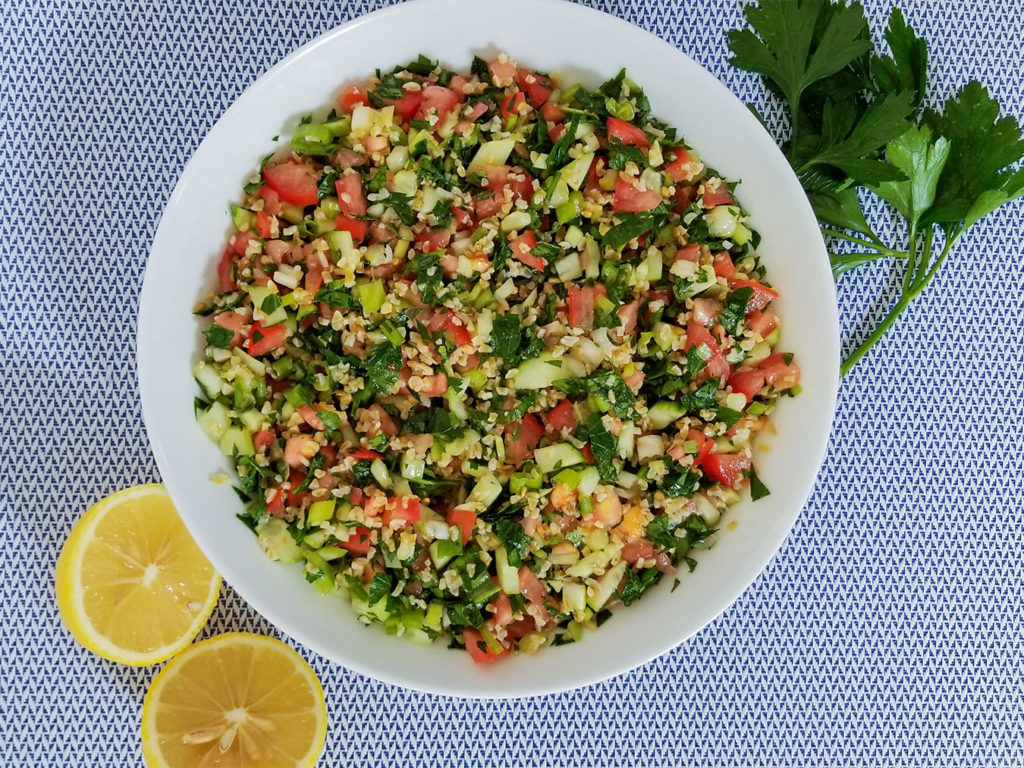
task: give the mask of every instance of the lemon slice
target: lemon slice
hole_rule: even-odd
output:
[[[99,501],[74,525],[58,559],[56,571],[56,597],[61,616],[76,639],[87,648],[108,659],[130,665],[150,665],[166,659],[185,648],[205,624],[218,598],[220,577],[187,532],[163,485],[143,485],[120,491]]]
[[[294,766],[313,766],[322,751],[326,735],[327,717],[323,691],[314,671],[291,647],[273,638],[245,633],[225,633],[197,643],[169,662],[153,681],[144,701],[141,730],[143,753],[148,768],[191,766],[218,766],[222,768],[290,768]]]

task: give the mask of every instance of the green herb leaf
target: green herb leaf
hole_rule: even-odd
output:
[[[206,339],[209,346],[217,348],[229,349],[231,341],[234,337],[234,331],[214,324],[202,333]]]
[[[439,296],[443,281],[443,271],[439,264],[440,252],[427,252],[415,256],[402,271],[416,275],[416,283],[420,292],[421,298],[425,304],[435,305],[439,303]]]
[[[361,305],[357,298],[345,287],[342,281],[333,281],[324,285],[319,289],[314,298],[314,302],[321,302],[326,304],[330,307],[357,311],[361,310]]]
[[[600,414],[595,413],[591,416],[586,429],[586,435],[593,454],[597,468],[603,481],[612,482],[618,477],[619,471],[614,462],[614,458],[617,453],[617,440],[603,425]]]
[[[630,214],[623,214],[618,217],[620,221],[605,234],[602,241],[605,246],[620,250],[629,242],[654,229],[660,228],[665,222],[670,209],[665,202],[649,212]]]
[[[877,92],[883,93],[887,92],[910,91],[914,93],[914,106],[920,105],[926,91],[927,77],[927,42],[918,36],[908,24],[899,8],[892,8],[884,36],[891,50],[891,56],[872,56],[870,70]]]
[[[631,390],[619,375],[609,371],[600,371],[587,377],[571,379],[561,379],[554,382],[553,386],[564,392],[571,397],[578,397],[588,394],[596,394],[601,396],[610,404],[615,415],[619,418],[626,418],[630,415],[635,398]]]
[[[755,501],[770,495],[770,491],[759,478],[754,470],[751,468],[749,475],[751,499]]]
[[[509,564],[517,567],[522,565],[522,558],[527,552],[532,541],[530,537],[526,535],[520,523],[509,517],[502,517],[493,523],[494,532],[502,542],[507,552]]]
[[[901,136],[886,145],[886,154],[889,161],[907,176],[907,181],[885,182],[870,186],[873,191],[891,204],[914,226],[934,202],[937,184],[949,154],[950,144],[943,136],[932,140],[932,130],[926,125],[919,128],[914,125]]]
[[[379,395],[390,395],[398,379],[400,370],[403,364],[401,348],[389,343],[379,343],[374,345],[364,365],[366,383]]]
[[[513,360],[522,340],[521,327],[521,317],[514,313],[494,316],[491,334],[492,354],[496,357]]]
[[[741,323],[745,317],[748,304],[753,295],[753,289],[747,285],[730,292],[725,300],[723,308],[719,314],[719,320],[727,332],[732,336],[738,335]]]

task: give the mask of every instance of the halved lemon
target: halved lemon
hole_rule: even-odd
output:
[[[112,494],[93,505],[73,527],[59,557],[56,570],[56,598],[62,618],[76,639],[84,646],[107,659],[139,667],[163,661],[187,647],[209,618],[218,597],[221,578],[190,536],[163,486],[154,484],[134,487]]]
[[[327,717],[323,690],[313,670],[292,648],[276,639],[247,633],[225,633],[197,643],[170,661],[154,680],[144,701],[141,730],[144,760],[148,768],[177,768],[185,766],[217,766],[225,768],[285,768],[314,765],[322,750],[326,735]]]

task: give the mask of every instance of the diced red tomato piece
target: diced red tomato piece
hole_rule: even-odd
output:
[[[271,429],[264,429],[257,432],[253,435],[253,442],[254,448],[258,451],[265,451],[272,444],[276,437],[276,433]]]
[[[252,326],[247,346],[249,354],[256,357],[266,354],[283,346],[287,337],[287,326],[283,323],[268,328],[264,328],[260,322],[255,322]]]
[[[424,383],[422,387],[418,390],[418,394],[424,397],[437,397],[443,395],[448,387],[448,377],[443,371],[431,376],[422,377]]]
[[[226,248],[223,253],[217,267],[218,283],[218,291],[222,293],[237,289],[237,284],[234,278],[234,254],[231,248]]]
[[[532,249],[537,245],[537,241],[536,237],[532,231],[527,231],[517,237],[510,242],[510,245],[513,256],[525,264],[538,270],[542,271],[546,268],[546,264],[543,259],[532,254]]]
[[[673,210],[680,215],[684,215],[694,199],[696,191],[696,187],[692,185],[685,185],[677,184],[672,196],[673,204]]]
[[[279,517],[283,517],[285,512],[284,497],[284,492],[279,488],[272,488],[267,491],[266,498],[266,507],[269,514]]]
[[[426,120],[434,111],[438,116],[438,125],[442,124],[447,114],[459,103],[459,96],[453,91],[448,88],[437,85],[429,85],[422,90],[422,98],[415,113],[418,119]]]
[[[355,244],[360,244],[366,239],[368,232],[368,222],[362,219],[358,219],[344,215],[339,215],[335,221],[335,229],[338,231],[349,231]]]
[[[446,521],[449,526],[458,526],[461,532],[463,547],[467,544],[473,535],[475,524],[477,517],[476,512],[470,509],[456,507],[448,511],[446,517]]]
[[[361,526],[357,526],[352,528],[348,539],[344,542],[339,542],[337,546],[345,549],[354,555],[365,555],[369,551],[371,544],[371,529]]]
[[[502,118],[507,120],[512,114],[519,115],[521,107],[526,101],[525,94],[518,90],[505,99],[500,106],[500,111]]]
[[[756,310],[763,310],[770,302],[778,297],[778,291],[753,280],[729,280],[730,287],[734,290],[744,287],[748,287],[753,290],[753,294],[748,301],[747,308],[747,314]]]
[[[614,117],[609,117],[607,121],[607,134],[609,139],[616,139],[619,143],[644,148],[650,147],[650,141],[643,129],[628,122]]]
[[[256,235],[249,231],[237,233],[231,240],[231,247],[234,252],[240,256],[244,256],[249,242],[256,239]]]
[[[713,255],[713,265],[716,275],[727,279],[733,276],[736,270],[731,256],[728,252],[722,251]]]
[[[324,430],[324,424],[317,412],[313,407],[307,404],[299,407],[296,411],[307,425],[318,431]]]
[[[480,632],[471,628],[467,627],[463,629],[463,637],[466,649],[476,664],[491,662],[509,652],[505,648],[500,652],[494,652],[487,646]]]
[[[749,458],[741,454],[733,454],[711,453],[703,459],[701,466],[707,477],[713,481],[719,482],[729,487],[735,486],[743,477],[743,473],[750,469],[751,463]]]
[[[544,415],[544,419],[551,430],[558,433],[566,429],[574,430],[577,424],[577,420],[573,404],[569,399],[565,399]]]
[[[786,363],[784,358],[781,354],[775,353],[759,363],[759,367],[764,374],[766,385],[773,386],[779,390],[789,389],[798,383],[800,375],[799,368],[792,362]]]
[[[474,209],[478,219],[484,219],[498,214],[501,210],[504,204],[503,199],[493,192],[488,195],[477,199],[474,201]]]
[[[544,618],[547,619],[547,610],[545,605],[548,595],[548,590],[529,566],[524,565],[519,568],[519,582],[522,595],[533,605],[539,608]]]
[[[496,61],[489,62],[488,66],[491,72],[493,83],[500,87],[506,87],[512,84],[515,80],[517,71],[515,66],[511,62],[495,60]]]
[[[635,301],[623,305],[616,311],[622,325],[614,331],[619,338],[622,338],[633,333],[637,325],[639,302]]]
[[[723,180],[719,180],[714,185],[709,187],[709,183],[705,183],[705,191],[702,200],[702,205],[705,209],[709,209],[718,205],[734,203],[734,199],[728,186]]]
[[[413,496],[403,496],[389,499],[382,516],[382,524],[387,527],[393,520],[402,520],[408,523],[415,523],[419,521],[421,517],[420,506],[420,498]]]
[[[408,122],[416,112],[422,99],[422,91],[405,91],[403,96],[392,102],[395,115],[403,122]]]
[[[503,591],[499,591],[498,595],[493,600],[494,611],[489,621],[491,627],[498,627],[506,625],[512,621],[513,613],[508,595]]]
[[[417,233],[414,238],[422,252],[426,252],[437,251],[445,249],[452,239],[453,233],[448,230],[428,230],[421,233]]]
[[[456,226],[456,231],[463,231],[471,228],[473,224],[472,216],[467,210],[453,205],[452,211]]]
[[[692,161],[687,151],[684,148],[680,147],[671,151],[675,154],[675,159],[671,160],[665,167],[665,171],[675,183],[689,180],[693,175],[693,168]]]
[[[564,110],[554,102],[549,101],[541,106],[540,113],[548,123],[561,123],[566,117]]]
[[[517,78],[520,89],[525,92],[531,106],[536,109],[542,106],[549,98],[554,89],[554,85],[549,78],[529,71],[521,70],[517,73]]]
[[[356,171],[344,175],[335,181],[335,186],[341,211],[347,216],[365,216],[367,207],[360,176]]]
[[[280,197],[277,192],[267,185],[262,185],[256,195],[264,201],[264,205],[263,209],[269,216],[279,216],[282,212]]]
[[[679,249],[676,254],[675,261],[685,260],[693,262],[699,262],[700,256],[700,245],[692,244]]]
[[[687,435],[687,441],[692,441],[696,443],[698,452],[694,459],[694,463],[698,465],[710,454],[715,445],[714,441],[703,432],[692,428]]]
[[[593,287],[580,287],[574,284],[570,283],[567,289],[567,311],[569,324],[573,327],[588,329],[593,328],[595,298],[595,291]]]
[[[383,459],[383,456],[379,452],[368,449],[353,449],[348,452],[347,455],[358,460],[370,460]]]
[[[765,384],[765,375],[763,371],[756,367],[752,367],[745,366],[737,369],[731,376],[729,380],[729,384],[733,391],[742,394],[746,397],[748,403],[752,400]]]
[[[301,506],[303,499],[307,496],[307,491],[299,491],[295,490],[304,482],[307,473],[305,469],[293,468],[289,475],[289,489],[286,496],[286,502],[287,506]]]
[[[770,310],[765,311],[759,310],[755,310],[747,315],[746,320],[748,327],[763,338],[767,338],[778,325],[778,316]]]
[[[264,239],[268,239],[272,237],[271,221],[271,217],[263,210],[256,212],[256,229],[260,237]]]
[[[506,457],[513,466],[518,467],[528,458],[532,455],[544,433],[544,428],[534,414],[526,414],[519,424],[510,424],[506,426]]]
[[[687,341],[684,349],[688,350],[692,347],[699,346],[703,344],[709,348],[713,355],[719,354],[721,350],[721,346],[709,329],[692,319],[687,326],[686,333]]]
[[[351,86],[344,91],[339,97],[338,102],[346,111],[351,113],[358,105],[369,106],[369,101],[363,90],[357,86]]]
[[[480,101],[478,101],[471,106],[465,116],[467,121],[471,123],[477,121],[487,110],[487,103]]]
[[[263,174],[266,182],[280,197],[284,201],[294,205],[303,206],[315,205],[318,201],[317,184],[313,170],[307,166],[296,163],[287,162],[281,164],[264,167]]]
[[[640,190],[624,178],[620,177],[616,185],[613,204],[614,210],[618,212],[639,212],[648,211],[658,206],[662,199],[660,191],[654,190]]]

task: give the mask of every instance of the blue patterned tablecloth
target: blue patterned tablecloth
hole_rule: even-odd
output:
[[[689,643],[630,674],[574,693],[516,702],[466,702],[415,694],[368,680],[306,652],[325,685],[331,719],[324,765],[803,764],[1024,765],[1024,638],[1022,632],[1024,529],[1024,292],[1020,203],[989,218],[968,238],[921,300],[842,386],[829,454],[813,496],[774,562],[731,609]],[[134,365],[135,312],[147,251],[161,210],[186,160],[219,116],[246,86],[295,47],[378,3],[228,0],[204,2],[7,0],[0,21],[0,451],[0,766],[116,766],[141,764],[138,730],[142,699],[155,670],[125,668],[96,658],[75,644],[58,621],[52,594],[53,563],[72,522],[88,505],[114,489],[159,479],[141,421]],[[1019,120],[1024,114],[1024,22],[1015,2],[902,2],[910,21],[932,41],[932,94],[944,97],[969,77],[981,78]],[[740,3],[609,1],[592,3],[659,34],[698,60],[746,100],[764,102],[758,81],[726,64],[725,30],[739,24]],[[888,270],[880,266],[843,279],[839,292],[845,334],[877,320],[893,294]],[[241,629],[275,633],[227,587],[205,634]],[[872,0],[869,10],[877,33],[889,4]]]

